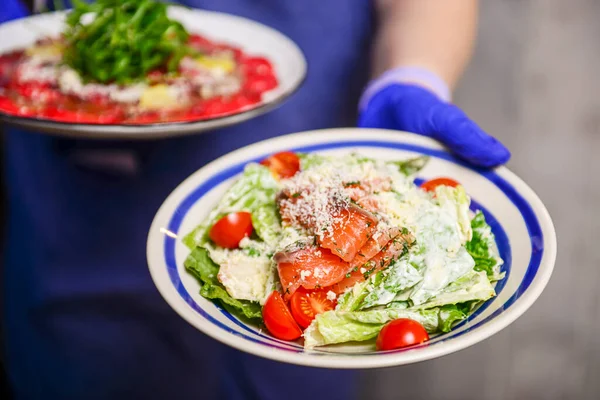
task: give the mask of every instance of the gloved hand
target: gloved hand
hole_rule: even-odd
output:
[[[360,105],[359,126],[364,127],[402,130],[427,136],[439,141],[445,145],[458,156],[474,165],[482,167],[492,167],[506,163],[510,157],[510,152],[498,140],[487,134],[476,124],[459,108],[441,99],[449,97],[447,87],[438,80],[432,79],[430,87],[439,88],[438,95],[434,94],[435,90],[429,90],[415,84],[403,83],[397,79],[391,78],[389,73],[384,75],[369,86],[366,90]],[[431,77],[431,74],[421,74],[420,76]],[[393,74],[399,71],[389,71]]]
[[[3,0],[0,9],[0,23],[6,22],[15,19],[21,18],[29,14],[24,4],[19,0]]]

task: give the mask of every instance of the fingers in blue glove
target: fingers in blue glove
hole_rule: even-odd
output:
[[[510,157],[510,151],[496,139],[486,133],[459,108],[454,105],[443,102],[426,89],[414,85],[396,84],[387,87],[375,95],[360,114],[358,126],[365,127],[402,130],[419,134],[433,138],[443,143],[454,153],[461,158],[477,166],[489,168],[506,163]]]

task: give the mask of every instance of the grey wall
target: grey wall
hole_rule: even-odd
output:
[[[473,61],[456,94],[455,101],[485,128],[506,143],[514,154],[509,167],[529,183],[546,204],[554,220],[559,242],[558,260],[550,283],[535,305],[513,325],[491,338],[462,352],[415,365],[367,372],[364,378],[363,399],[442,399],[446,400],[529,399],[600,399],[600,177],[600,15],[600,0],[482,0],[479,42]]]

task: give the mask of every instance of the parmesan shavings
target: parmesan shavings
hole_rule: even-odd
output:
[[[283,215],[292,225],[307,228],[310,234],[316,235],[321,239],[332,236],[334,227],[344,226],[345,222],[340,210],[349,208],[352,202],[367,195],[364,188],[360,189],[355,186],[360,184],[372,190],[390,190],[389,181],[381,179],[375,163],[368,162],[350,165],[346,163],[333,161],[301,172],[290,179],[283,181],[283,188],[279,198],[279,205]]]

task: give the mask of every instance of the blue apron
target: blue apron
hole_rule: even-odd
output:
[[[236,126],[196,136],[144,142],[73,140],[8,129],[4,156],[9,205],[8,232],[4,258],[3,319],[7,368],[18,398],[37,399],[142,399],[305,399],[315,394],[328,399],[351,399],[356,393],[356,376],[350,372],[295,367],[265,360],[230,349],[203,335],[173,312],[157,292],[148,273],[145,252],[146,235],[153,216],[163,200],[183,179],[210,161],[241,146],[283,134],[311,129],[354,125],[357,100],[369,74],[367,67],[372,24],[372,9],[368,0],[187,0],[187,5],[245,16],[284,32],[302,48],[308,58],[309,70],[305,85],[278,110]]]

